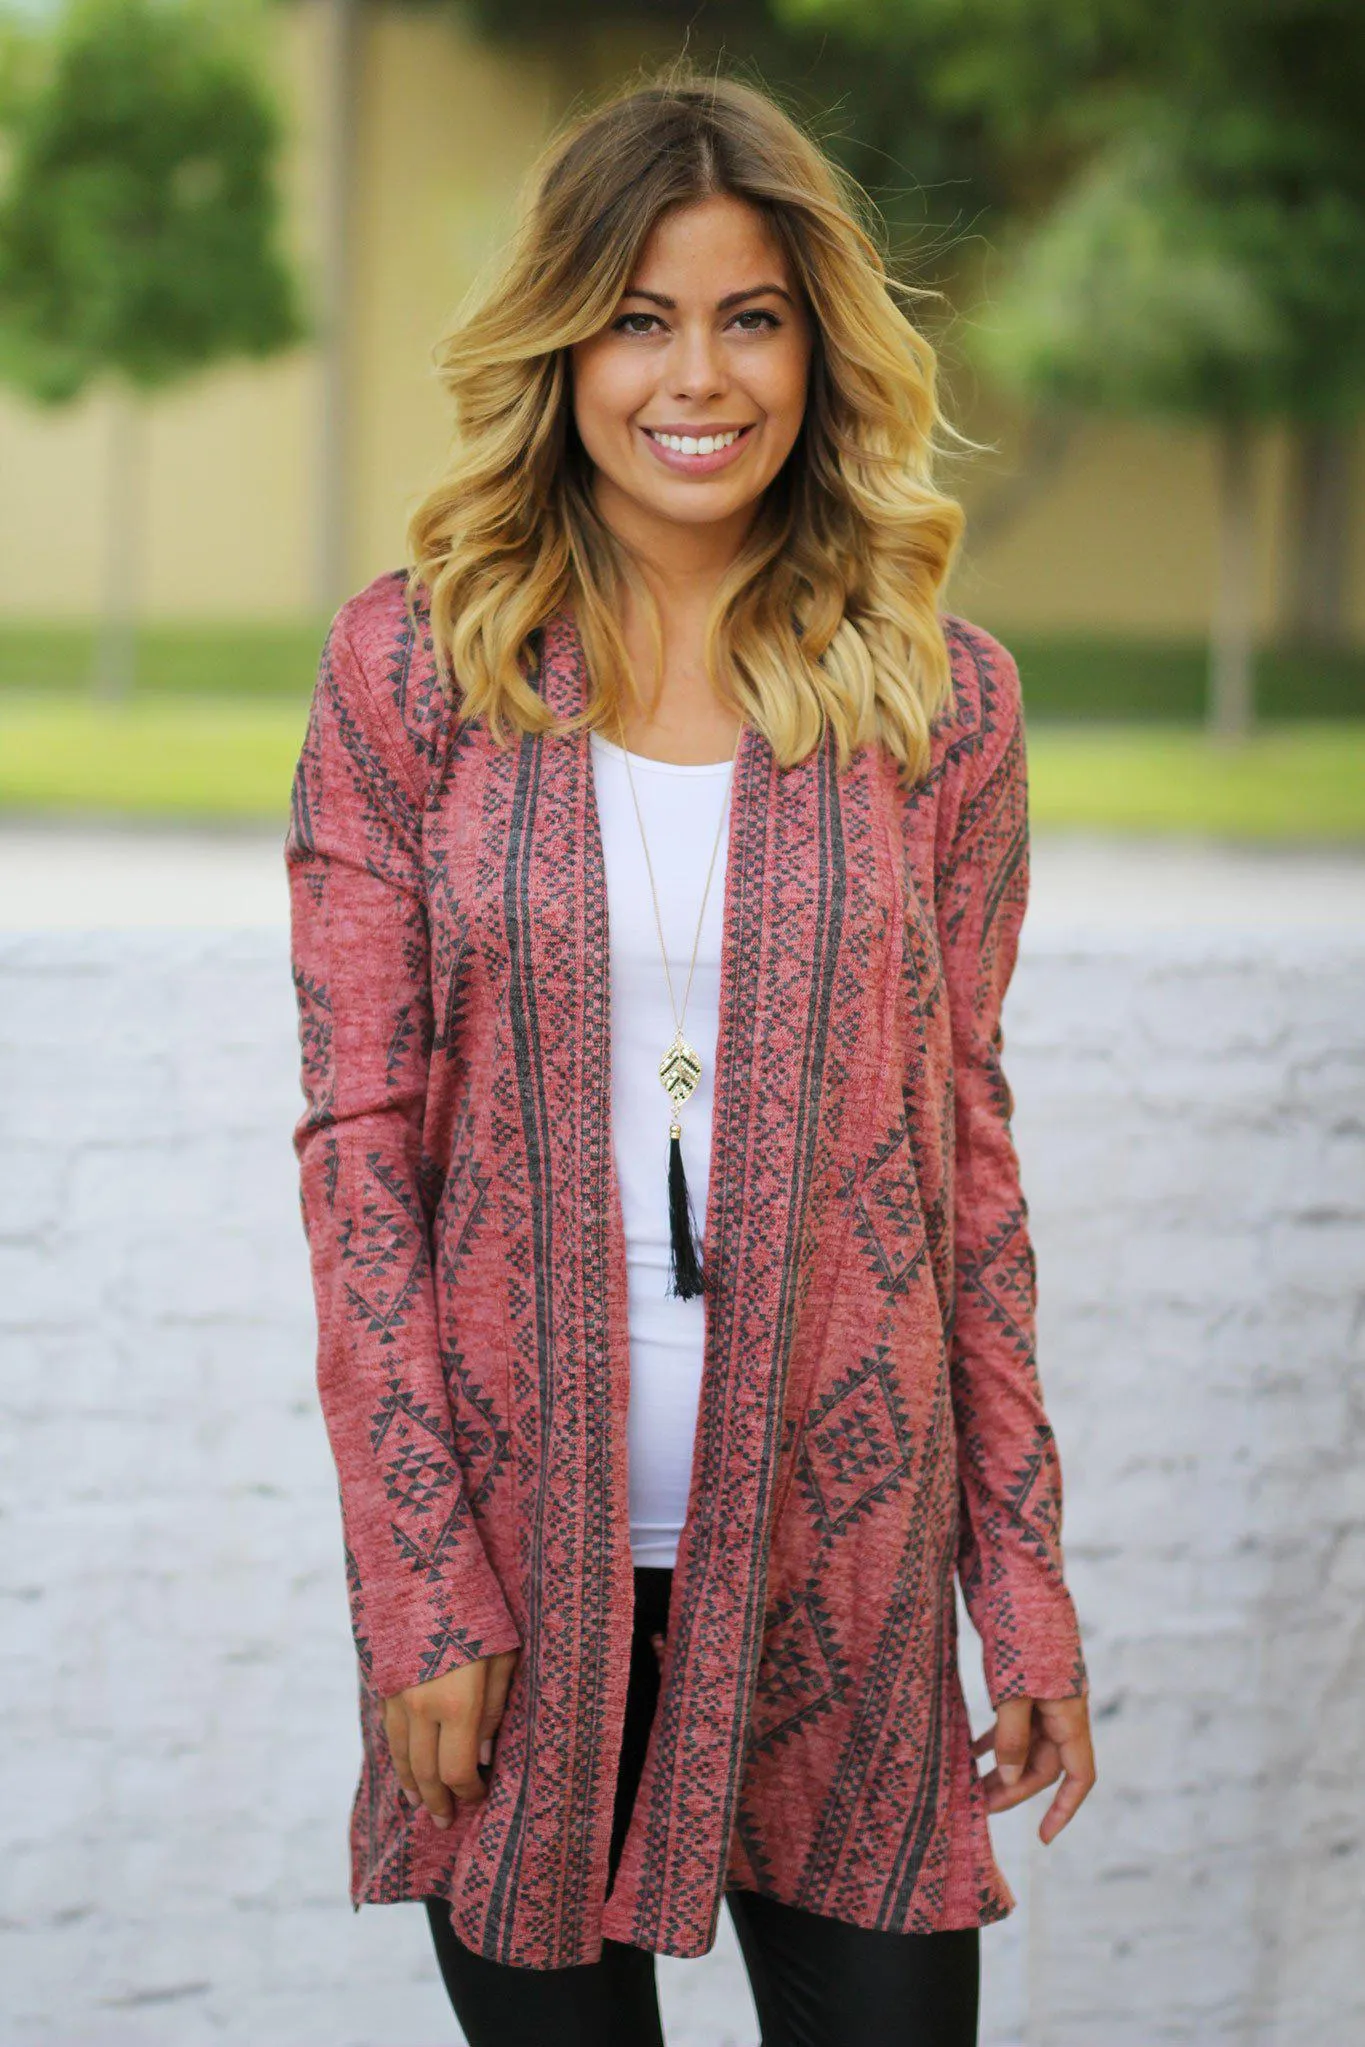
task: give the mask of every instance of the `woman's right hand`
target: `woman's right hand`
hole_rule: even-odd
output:
[[[487,1793],[477,1765],[489,1763],[519,1652],[512,1650],[469,1663],[390,1697],[383,1701],[385,1730],[397,1774],[410,1803],[425,1805],[435,1825],[448,1828],[454,1816],[453,1798],[472,1805],[482,1802]]]

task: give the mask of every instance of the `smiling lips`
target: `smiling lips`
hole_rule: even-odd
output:
[[[686,474],[709,474],[727,465],[743,447],[752,428],[752,422],[742,426],[714,428],[705,433],[676,433],[658,429],[642,428],[645,438],[657,457],[668,467]]]

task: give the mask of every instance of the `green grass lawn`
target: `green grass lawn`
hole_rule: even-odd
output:
[[[1030,816],[1035,827],[1085,827],[1142,833],[1195,833],[1256,842],[1365,844],[1365,719],[1268,724],[1236,749],[1220,749],[1199,730],[1175,725],[1035,725],[1029,731]]]
[[[0,694],[0,813],[36,812],[207,821],[286,821],[293,768],[304,738],[308,701],[257,701],[226,697],[138,699],[126,708],[107,708],[59,697],[52,699],[12,691]]]
[[[1081,826],[1139,832],[1197,832],[1247,840],[1365,844],[1365,719],[1284,722],[1266,726],[1241,748],[1220,750],[1197,728],[1174,724],[1050,723],[1029,718],[1030,815],[1036,828]],[[126,709],[102,708],[72,697],[0,691],[0,812],[252,822],[285,827],[293,769],[304,735],[308,701],[162,694],[135,699]]]

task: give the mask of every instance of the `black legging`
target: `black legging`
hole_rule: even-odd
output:
[[[978,2018],[979,1936],[976,1927],[918,1935],[866,1930],[748,1891],[726,1893],[762,2030],[761,2047],[976,2047]],[[424,1901],[442,1978],[469,2047],[657,2047],[664,2047],[652,1951],[608,1939],[598,1962],[540,1971],[489,1960],[467,1948],[451,1929],[448,1901],[434,1896]],[[665,1629],[672,1572],[663,1568],[635,1568],[635,1626],[609,1864],[614,1878],[638,1785],[659,1686],[659,1671],[651,1636]]]

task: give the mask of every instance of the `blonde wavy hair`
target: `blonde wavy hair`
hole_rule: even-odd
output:
[[[451,462],[408,521],[408,615],[424,589],[441,687],[465,717],[483,716],[491,733],[614,728],[616,708],[637,694],[619,624],[624,585],[632,587],[662,649],[659,612],[634,562],[595,510],[591,465],[574,426],[568,350],[612,319],[650,230],[666,209],[727,193],[761,210],[807,300],[813,335],[805,418],[790,456],[769,487],[712,603],[704,654],[712,688],[765,736],[783,767],[801,762],[832,727],[841,771],[855,747],[879,739],[914,784],[928,771],[931,721],[952,703],[951,669],[937,599],[961,539],[963,510],[931,480],[940,427],[936,351],[895,301],[933,295],[895,280],[859,208],[864,194],[766,93],[734,78],[697,73],[679,60],[571,120],[532,166],[501,272],[431,352],[457,417]],[[535,633],[564,601],[571,600],[591,680],[580,716],[561,721],[533,685]]]

